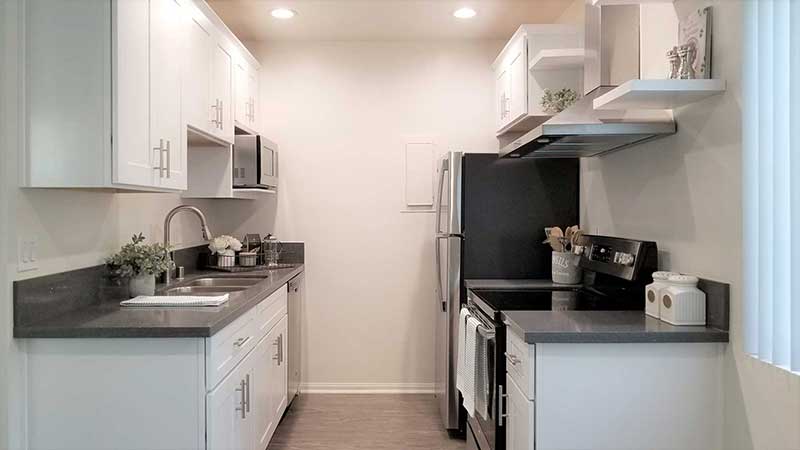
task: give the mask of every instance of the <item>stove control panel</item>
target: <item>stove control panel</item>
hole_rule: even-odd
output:
[[[657,249],[654,242],[642,241],[602,236],[585,235],[588,245],[583,253],[582,266],[594,272],[602,273],[629,280],[633,280],[641,277],[645,280],[657,265]]]

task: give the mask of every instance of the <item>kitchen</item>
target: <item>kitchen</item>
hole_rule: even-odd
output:
[[[226,234],[243,240],[248,233],[274,234],[286,245],[303,243],[305,288],[301,327],[302,391],[274,431],[273,448],[452,448],[467,446],[459,437],[442,444],[414,443],[420,435],[447,438],[436,400],[435,278],[434,204],[439,182],[436,170],[414,174],[427,182],[409,191],[407,164],[411,149],[435,152],[436,160],[452,151],[500,154],[506,143],[498,141],[495,61],[522,24],[555,24],[584,30],[584,1],[435,2],[374,1],[270,2],[240,0],[182,3],[219,17],[208,29],[227,37],[230,56],[236,49],[258,73],[256,93],[221,102],[222,118],[213,111],[204,118],[228,122],[218,135],[228,134],[231,120],[277,144],[279,174],[276,192],[233,192],[228,170],[218,170],[232,158],[211,125],[177,127],[188,135],[169,139],[173,156],[185,150],[186,167],[171,160],[169,184],[186,168],[186,189],[123,193],[110,177],[98,186],[27,188],[26,165],[42,161],[25,149],[41,148],[52,163],[60,153],[67,166],[37,164],[47,174],[113,177],[110,147],[101,150],[100,133],[116,125],[87,120],[88,89],[80,78],[64,78],[62,83],[83,83],[85,90],[27,91],[24,85],[48,80],[21,69],[34,63],[51,70],[52,56],[32,60],[22,52],[24,37],[46,39],[31,29],[50,22],[25,23],[24,9],[42,5],[53,9],[61,2],[3,1],[3,118],[2,253],[6,255],[2,314],[7,324],[2,349],[2,432],[10,448],[58,448],[34,432],[40,425],[30,400],[51,391],[32,388],[27,338],[14,337],[13,284],[100,265],[139,232],[151,243],[163,243],[165,216],[184,203],[201,209],[214,236]],[[747,130],[757,129],[750,113],[746,69],[772,65],[771,59],[755,65],[745,19],[755,14],[749,2],[675,0],[666,4],[679,19],[709,5],[713,11],[713,79],[726,82],[723,91],[673,108],[677,133],[602,156],[574,159],[580,170],[574,222],[547,223],[564,227],[577,224],[588,234],[654,241],[658,247],[658,269],[681,272],[730,285],[730,340],[722,345],[716,382],[723,402],[716,411],[718,448],[800,448],[800,382],[795,374],[755,358],[745,330],[751,320],[747,251],[743,237],[747,225]],[[659,50],[643,53],[653,59],[641,64],[642,78],[666,79],[668,42],[675,29],[668,20],[656,20],[643,27],[641,37]],[[180,250],[206,246],[197,217],[182,212],[173,219],[170,240]],[[56,98],[66,101],[58,114],[56,133],[26,134],[27,120],[54,116],[30,113]],[[118,113],[140,114],[120,124],[133,127],[151,105],[133,94],[124,98],[139,105]],[[122,396],[123,365],[104,381],[103,389]],[[542,229],[530,230],[531,253],[550,252]],[[327,410],[348,414],[357,423],[337,432]],[[71,406],[63,418],[100,426],[103,416],[82,417]],[[119,73],[135,82],[149,76],[131,64]],[[462,20],[452,14],[464,5],[474,8],[476,16]],[[296,17],[282,20],[270,15],[280,7],[294,10]],[[72,29],[88,29],[89,15],[73,17]],[[106,428],[108,439],[131,430],[119,426]],[[89,112],[100,118],[105,104],[100,98]],[[392,417],[409,417],[409,425],[393,427]],[[231,97],[236,96],[236,72],[230,70]],[[71,11],[34,10],[65,18]],[[194,180],[211,189],[193,195]],[[196,195],[256,198],[188,198]],[[116,67],[108,60],[93,70]],[[144,56],[126,51],[129,62]],[[104,56],[99,39],[92,49]],[[131,140],[144,137],[132,127]],[[83,348],[78,338],[64,343]],[[652,443],[649,448],[668,448],[666,443]],[[385,439],[370,440],[368,430]],[[98,438],[94,448],[109,448]],[[317,434],[314,424],[328,424]],[[76,51],[66,42],[61,51]],[[112,7],[123,2],[99,2]],[[582,96],[586,85],[574,88]]]

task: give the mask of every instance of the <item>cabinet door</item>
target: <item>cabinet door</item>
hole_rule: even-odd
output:
[[[217,129],[215,103],[214,99],[210,98],[211,56],[212,37],[209,31],[193,17],[186,20],[186,60],[183,81],[184,91],[182,96],[183,102],[183,115],[187,124],[198,130],[212,132]]]
[[[211,103],[219,106],[219,112],[217,118],[219,125],[214,127],[214,134],[227,141],[232,143],[234,138],[233,121],[234,107],[232,91],[232,59],[229,53],[215,42],[212,49],[211,92]]]
[[[150,0],[150,128],[151,146],[156,152],[155,166],[161,166],[157,176],[161,187],[172,189],[186,189],[186,175],[185,131],[182,126],[181,113],[181,76],[182,56],[185,49],[185,41],[183,21],[184,14],[179,3],[174,0]]]
[[[506,404],[506,446],[507,450],[534,450],[534,402],[528,400],[512,378],[506,375],[506,389],[507,393]]]
[[[509,122],[508,118],[509,112],[508,108],[509,106],[510,77],[509,70],[503,69],[498,72],[496,80],[497,115],[497,129],[500,130]]]
[[[261,449],[266,448],[270,440],[274,419],[271,391],[273,358],[278,354],[273,342],[273,337],[268,334],[259,343],[253,351],[254,355],[253,406],[255,413],[255,441]]]
[[[234,69],[234,94],[236,98],[235,105],[235,121],[248,127],[250,123],[249,83],[249,79],[246,66],[241,62],[236,62]]]
[[[285,315],[279,323],[275,325],[254,349],[254,377],[253,381],[255,417],[255,438],[258,448],[266,448],[278,425],[287,405],[287,360],[287,328],[288,320]]]
[[[150,110],[148,93],[150,89],[149,74],[149,17],[148,0],[132,0],[113,3],[114,13],[114,46],[113,50],[114,66],[114,130],[112,168],[112,181],[116,183],[141,186],[158,186],[157,175],[153,169],[154,156],[149,135],[150,124],[149,120]]]
[[[258,72],[254,70],[250,70],[248,73],[248,90],[250,98],[250,126],[258,131],[258,103],[259,91]]]
[[[255,417],[253,415],[253,380],[254,370],[250,362],[252,354],[238,365],[211,393],[207,394],[206,405],[206,418],[207,448],[215,450],[253,450],[253,429]]]
[[[509,92],[510,103],[508,107],[508,121],[512,122],[526,115],[528,107],[527,90],[528,73],[527,60],[525,46],[522,45],[519,52],[513,60],[510,66],[509,71],[510,77],[509,84],[510,94]]]

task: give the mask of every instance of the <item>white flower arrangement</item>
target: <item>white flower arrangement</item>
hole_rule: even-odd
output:
[[[211,250],[212,254],[217,254],[221,256],[235,256],[235,252],[242,250],[242,243],[237,239],[231,236],[223,235],[214,238],[210,243],[208,247]]]

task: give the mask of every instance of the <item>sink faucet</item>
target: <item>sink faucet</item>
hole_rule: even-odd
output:
[[[207,224],[206,218],[202,211],[195,207],[186,205],[181,205],[171,210],[166,216],[164,224],[164,246],[169,249],[170,243],[170,227],[172,218],[178,213],[182,211],[189,211],[197,215],[200,220],[203,239],[210,240],[214,238]],[[167,285],[171,279],[171,269],[168,269],[165,273],[164,281]],[[172,261],[172,252],[168,253],[170,261]]]

